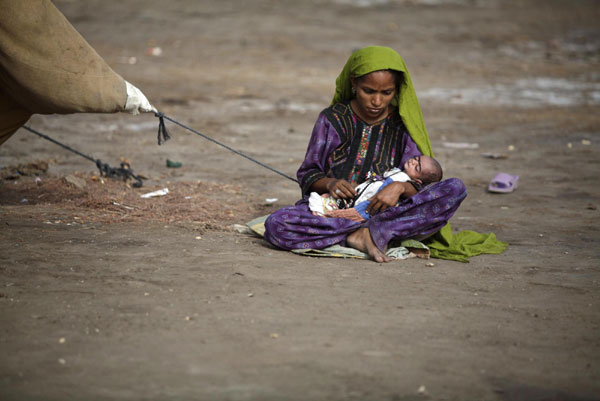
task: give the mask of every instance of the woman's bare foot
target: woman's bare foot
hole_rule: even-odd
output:
[[[366,253],[374,260],[379,263],[388,262],[394,260],[380,251],[374,243],[371,237],[370,232],[368,228],[364,227],[356,231],[347,237],[346,241],[349,246],[362,252]]]

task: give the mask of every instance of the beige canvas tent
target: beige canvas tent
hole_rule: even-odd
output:
[[[0,145],[4,142],[34,114],[65,114],[81,112],[96,113],[108,113],[126,111],[134,114],[155,111],[141,91],[126,81],[109,66],[74,28],[57,8],[48,0],[0,0]]]

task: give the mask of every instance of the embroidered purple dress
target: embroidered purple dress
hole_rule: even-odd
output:
[[[297,173],[303,197],[296,205],[282,208],[268,217],[265,223],[265,238],[274,245],[287,250],[302,248],[322,249],[335,244],[345,245],[346,236],[362,227],[368,227],[375,245],[384,252],[391,239],[425,238],[440,230],[448,221],[466,196],[466,188],[460,179],[452,178],[420,188],[418,193],[405,200],[401,200],[399,204],[373,216],[368,221],[361,223],[347,219],[322,217],[313,215],[308,206],[308,196],[314,183],[322,177],[342,178],[352,183],[359,184],[365,181],[370,174],[381,175],[392,167],[402,167],[407,159],[421,154],[396,112],[379,122],[369,125],[357,117],[348,103],[338,103],[321,112],[314,127],[305,158]]]

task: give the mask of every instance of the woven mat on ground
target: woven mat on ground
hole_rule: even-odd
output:
[[[389,256],[395,259],[406,259],[416,257],[428,259],[430,254],[429,249],[426,245],[418,241],[411,239],[391,243],[386,253]],[[345,247],[338,245],[334,245],[323,249],[296,249],[291,252],[306,256],[333,257],[364,259],[369,259],[368,255],[353,248]],[[264,223],[268,215],[264,215],[251,221],[246,224],[253,232],[264,238],[264,231],[265,233]]]

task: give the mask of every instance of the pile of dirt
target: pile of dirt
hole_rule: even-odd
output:
[[[25,164],[21,164],[14,166],[3,167],[0,171],[0,178],[3,179],[10,180],[17,179],[21,176],[33,176],[42,175],[46,173],[51,162],[44,160],[34,162]]]
[[[5,180],[0,181],[0,207],[10,210],[11,214],[30,214],[32,205],[48,205],[57,206],[68,214],[76,215],[78,223],[110,223],[140,221],[157,221],[169,223],[195,223],[210,229],[224,229],[235,222],[245,221],[262,214],[268,213],[267,206],[257,203],[255,199],[251,199],[240,185],[218,184],[199,182],[172,182],[167,185],[168,193],[164,195],[146,198],[140,196],[161,189],[165,187],[150,187],[134,188],[127,182],[99,177],[91,174],[75,174],[64,177],[55,177],[49,176],[27,180],[23,179],[11,181]],[[31,216],[42,220],[45,216]]]

